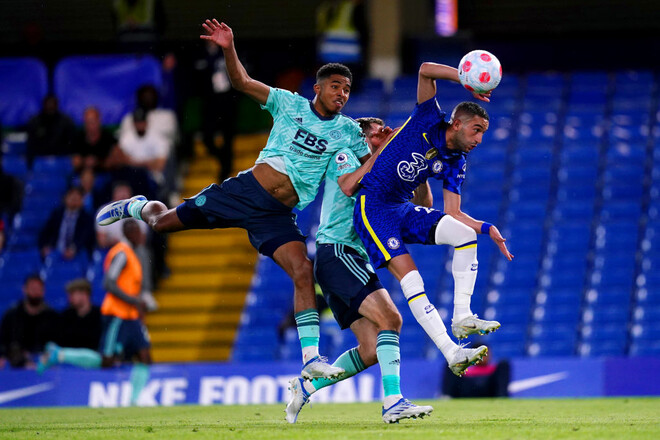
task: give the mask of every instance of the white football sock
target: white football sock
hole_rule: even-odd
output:
[[[456,321],[473,314],[470,307],[478,270],[476,232],[471,228],[446,214],[437,224],[435,234],[436,244],[448,244],[455,247],[452,263],[452,272],[454,280],[454,302],[453,319]]]
[[[456,345],[449,337],[445,326],[436,309],[429,301],[424,291],[424,287],[422,278],[417,270],[413,270],[404,276],[400,282],[404,295],[408,301],[408,304],[415,318],[436,345],[441,351],[446,358],[451,354]]]

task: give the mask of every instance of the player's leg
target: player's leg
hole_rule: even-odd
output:
[[[97,224],[103,225],[108,225],[125,218],[132,217],[146,222],[155,232],[174,232],[182,230],[186,228],[184,223],[179,219],[176,208],[170,209],[160,201],[149,201],[143,196],[138,195],[131,198],[117,201],[109,204],[100,209],[96,217]]]
[[[422,279],[403,242],[405,236],[409,242],[425,242],[433,223],[433,216],[441,217],[442,213],[430,209],[422,209],[412,204],[384,204],[375,198],[360,193],[354,211],[354,224],[356,232],[364,244],[371,260],[376,267],[386,266],[400,283],[404,294],[415,318],[450,363],[450,369],[458,347],[449,337],[445,326],[435,308],[429,301],[425,293]]]
[[[149,338],[146,327],[140,320],[134,320],[130,321],[125,321],[125,331],[121,335],[124,342],[124,346],[129,356],[134,353],[137,359],[131,370],[130,377],[130,382],[132,387],[131,396],[131,405],[137,405],[140,394],[148,382],[150,375],[150,367],[152,363]]]
[[[44,353],[40,358],[37,367],[37,371],[40,375],[49,368],[55,365],[64,364],[72,365],[87,369],[97,369],[102,367],[102,356],[96,351],[85,348],[75,348],[61,347],[54,343],[50,342],[46,345]]]
[[[399,281],[404,295],[415,318],[446,358],[449,367],[456,375],[462,375],[469,366],[478,363],[487,352],[487,347],[481,346],[475,349],[465,348],[454,343],[449,336],[446,328],[434,305],[430,303],[426,294],[423,281],[412,259],[408,253],[396,257],[389,261],[387,268]]]
[[[294,312],[302,353],[304,367],[302,373],[305,378],[326,377],[335,377],[342,373],[343,369],[330,366],[325,358],[321,357],[318,350],[320,335],[320,320],[316,304],[316,296],[313,277],[313,266],[307,255],[305,242],[296,240],[281,245],[273,252],[272,257],[277,264],[290,276],[294,284]]]
[[[471,228],[448,215],[443,215],[432,229],[430,235],[433,239],[435,244],[448,244],[454,246],[454,255],[452,261],[452,272],[454,280],[454,304],[452,324],[452,332],[457,338],[461,339],[473,334],[486,334],[496,330],[500,327],[500,323],[496,321],[488,321],[479,319],[472,313],[470,306],[478,271],[477,250],[477,239],[476,232]]]
[[[351,328],[357,336],[360,332],[361,323],[367,321],[358,312],[363,301],[373,292],[382,288],[369,262],[352,248],[338,244],[317,244],[317,251],[314,267],[314,275],[321,288],[337,322],[342,329]],[[291,399],[286,409],[286,418],[289,423],[295,423],[298,414],[311,395],[315,391],[352,376],[363,370],[377,361],[375,346],[377,331],[374,331],[372,337],[363,337],[363,343],[345,352],[333,363],[333,367],[342,369],[343,373],[334,378],[323,378],[306,381],[301,377],[292,379],[290,383]],[[400,316],[392,326],[400,325]]]
[[[386,290],[379,289],[368,296],[362,303],[359,310],[360,314],[366,317],[372,326],[363,325],[365,334],[373,345],[373,335],[369,335],[369,330],[374,327],[376,332],[376,355],[380,366],[384,395],[382,414],[383,420],[387,423],[397,423],[401,419],[422,417],[431,413],[434,409],[429,406],[417,406],[403,397],[400,387],[400,356],[399,335],[401,330],[402,320],[401,316]],[[358,335],[361,349],[363,339],[368,344],[363,336],[362,340]]]

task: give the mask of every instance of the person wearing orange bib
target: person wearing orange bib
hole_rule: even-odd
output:
[[[132,386],[131,405],[137,404],[139,395],[149,379],[151,359],[149,336],[146,328],[141,319],[146,309],[145,303],[140,297],[142,285],[142,265],[134,250],[138,246],[144,243],[145,237],[136,220],[130,220],[123,223],[123,231],[127,241],[120,241],[111,248],[106,257],[104,264],[104,275],[103,286],[107,292],[101,307],[103,329],[98,353],[92,350],[60,347],[51,343],[46,347],[46,353],[39,366],[40,372],[55,364],[70,364],[90,369],[111,367],[123,360],[130,360],[135,356],[137,360],[132,369],[130,379]]]

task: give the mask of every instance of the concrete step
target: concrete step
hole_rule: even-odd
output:
[[[170,344],[165,346],[156,346],[152,347],[152,355],[155,362],[186,362],[209,361],[221,361],[228,360],[231,354],[232,345],[208,346],[184,344],[174,345]]]
[[[232,228],[230,229],[206,230],[183,231],[172,234],[168,237],[168,252],[178,253],[179,252],[215,252],[217,248],[225,251],[234,249],[244,251],[252,248],[247,238],[246,232],[241,229]]]
[[[174,273],[160,283],[159,291],[165,292],[191,290],[200,290],[222,292],[234,290],[242,290],[247,291],[253,275],[253,270],[249,267],[244,270],[231,270],[231,276],[226,276],[220,268],[214,272],[204,272],[196,273],[187,271],[183,273]],[[194,296],[190,298],[194,301]]]
[[[183,290],[177,291],[166,291],[160,290],[157,297],[160,308],[156,313],[175,312],[184,309],[189,313],[198,312],[202,312],[206,309],[217,311],[225,310],[227,311],[236,309],[244,306],[246,294],[244,289],[241,288],[222,292],[214,291]]]
[[[149,332],[153,344],[161,344],[180,343],[194,341],[200,344],[209,345],[211,344],[216,345],[233,344],[235,333],[235,329],[200,329],[166,330],[158,330],[154,331],[150,329]]]
[[[236,327],[239,322],[242,310],[242,304],[239,306],[233,306],[225,305],[221,310],[205,311],[200,312],[197,308],[191,310],[177,307],[161,309],[146,316],[146,324],[149,329],[164,328],[193,327],[230,326]]]
[[[207,271],[215,271],[219,268],[227,269],[232,268],[240,268],[246,266],[253,268],[256,261],[256,251],[250,253],[244,252],[237,253],[228,248],[219,248],[217,252],[176,253],[172,252],[167,255],[167,263],[169,268],[173,271],[178,271],[178,269],[186,270]]]

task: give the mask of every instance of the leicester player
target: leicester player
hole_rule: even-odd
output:
[[[459,340],[471,334],[487,334],[500,327],[499,322],[481,320],[470,311],[470,304],[478,269],[476,254],[477,233],[489,234],[508,260],[513,259],[498,229],[492,224],[474,219],[461,210],[461,187],[465,178],[467,154],[479,144],[489,124],[489,117],[486,111],[476,103],[463,102],[454,109],[448,122],[435,99],[436,90],[435,79],[442,79],[459,82],[456,68],[432,63],[423,63],[419,71],[417,104],[409,119],[389,140],[374,160],[372,168],[360,167],[364,175],[354,212],[355,231],[364,243],[370,258],[376,267],[386,267],[398,280],[414,316],[444,355],[453,371],[459,375],[470,365],[478,362],[487,351],[485,346],[466,350],[452,341],[441,318],[426,296],[423,281],[404,243],[447,244],[455,246],[452,268],[455,285],[452,331]],[[443,180],[444,212],[416,205],[409,201],[413,190],[430,177]],[[489,94],[475,94],[476,98],[489,102]]]
[[[364,163],[371,155],[357,123],[340,113],[349,98],[352,76],[349,69],[339,64],[329,64],[321,67],[317,73],[317,82],[314,86],[316,97],[311,101],[287,91],[270,87],[251,78],[241,63],[235,50],[233,32],[227,25],[214,20],[207,20],[203,25],[206,32],[201,38],[215,43],[222,48],[232,86],[256,101],[272,114],[274,122],[267,144],[260,154],[254,167],[226,180],[220,185],[212,184],[174,209],[168,209],[162,202],[146,200],[142,195],[116,202],[101,209],[96,220],[101,226],[129,216],[146,221],[156,232],[172,232],[188,229],[204,229],[238,227],[246,229],[251,243],[261,253],[274,259],[293,279],[295,316],[303,354],[303,377],[333,377],[343,373],[343,369],[330,366],[318,353],[319,331],[319,316],[316,310],[312,265],[306,254],[305,238],[296,224],[292,208],[302,209],[314,199],[329,161],[339,149],[348,148]]]
[[[354,175],[361,164],[351,150],[346,149],[337,153],[329,163],[326,175],[320,222],[316,237],[317,251],[314,267],[315,276],[338,323],[342,329],[350,328],[358,340],[358,345],[342,354],[332,365],[346,370],[337,378],[306,381],[299,377],[290,381],[291,398],[286,410],[286,418],[289,423],[295,423],[299,412],[312,394],[320,389],[355,375],[376,363],[380,365],[384,394],[382,417],[386,423],[395,423],[402,419],[422,417],[433,411],[431,406],[417,406],[403,397],[400,388],[400,359],[399,338],[402,322],[402,318],[387,292],[382,286],[369,261],[364,246],[354,231],[352,216],[358,179]],[[358,120],[373,152],[382,146],[391,129],[384,126],[383,121],[376,118],[362,118]]]

